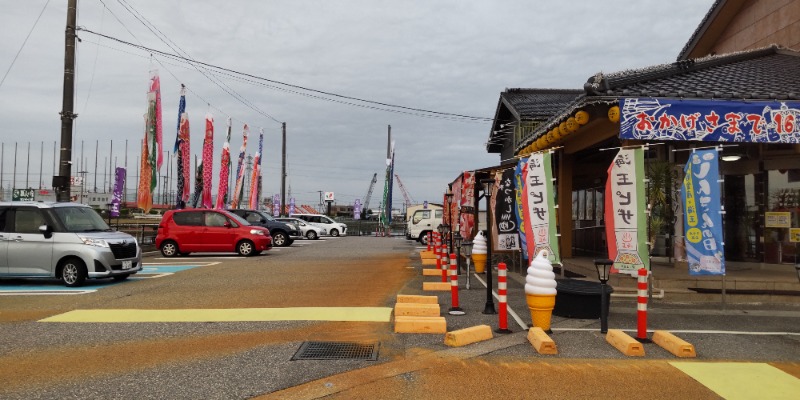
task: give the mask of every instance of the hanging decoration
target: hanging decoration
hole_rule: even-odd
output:
[[[610,259],[614,260],[614,268],[620,272],[629,273],[634,273],[641,268],[650,268],[646,237],[645,190],[643,182],[644,176],[644,150],[641,146],[633,149],[620,149],[609,168],[605,194],[605,216],[608,253]]]
[[[232,127],[230,116],[227,119],[227,130],[225,142],[224,142],[221,155],[221,163],[218,188],[218,193],[215,206],[216,209],[224,209],[228,199],[228,186],[230,175],[230,167],[231,163],[230,156],[230,143]]]
[[[362,206],[361,201],[360,199],[355,199],[353,209],[353,219],[356,220],[360,220],[361,216],[361,210]]]
[[[190,134],[188,114],[185,111],[186,104],[185,95],[185,86],[182,85],[180,96],[178,115],[178,125],[175,145],[173,151],[176,154],[177,184],[176,205],[178,209],[184,208],[189,199],[190,193],[190,179],[191,174],[190,167]]]
[[[474,171],[463,171],[461,178],[461,195],[460,202],[461,212],[459,224],[462,237],[466,240],[471,240],[473,237],[473,231],[475,227],[475,217],[474,213],[476,208],[474,192],[475,186],[475,175]]]
[[[273,205],[272,210],[272,214],[275,218],[276,217],[280,216],[281,204],[281,199],[280,194],[275,194],[273,197],[272,201]]]
[[[263,145],[263,128],[260,128],[258,150],[253,161],[253,168],[249,196],[249,209],[258,209],[259,189],[259,182],[261,179],[261,161]]]
[[[239,203],[243,193],[244,168],[244,164],[247,141],[249,133],[249,128],[247,124],[244,124],[243,131],[243,140],[238,158],[238,161],[236,173],[236,179],[232,196],[231,208],[235,209],[239,207]]]
[[[159,172],[163,163],[162,138],[162,106],[160,92],[160,79],[158,74],[158,70],[151,70],[150,87],[150,92],[154,94],[155,108],[155,113],[154,117],[155,121],[154,129],[155,141],[157,145],[153,148],[157,150],[155,169]]]
[[[393,178],[394,174],[393,170],[394,166],[394,141],[391,141],[390,148],[389,158],[385,159],[387,164],[383,198],[384,211],[380,217],[381,223],[385,226],[391,225],[392,217],[391,213],[392,209],[392,198]]]
[[[212,184],[213,162],[213,136],[214,132],[213,117],[209,112],[206,116],[206,125],[203,149],[203,174],[202,205],[203,208],[213,208],[212,197]]]
[[[158,161],[161,150],[160,144],[157,137],[159,122],[158,118],[160,115],[157,92],[160,88],[157,71],[151,71],[151,80],[149,86],[150,89],[147,95],[148,110],[145,116],[145,137],[142,152],[142,169],[140,175],[139,190],[137,194],[137,206],[142,209],[144,213],[148,213],[152,209],[153,203],[153,194],[157,186],[158,172]]]
[[[288,210],[288,214],[291,215],[295,213],[296,209],[296,201],[294,197],[290,197],[289,205]]]
[[[721,194],[719,186],[719,156],[717,148],[693,151],[684,169],[685,175],[681,189],[684,210],[684,238],[690,275],[725,275],[725,264],[722,225],[722,212],[720,202]]]
[[[197,208],[199,203],[202,196],[204,179],[203,174],[204,169],[203,166],[203,161],[201,160],[197,165],[195,169],[195,188],[193,196],[191,203],[191,208]],[[194,161],[197,163],[197,160]]]
[[[121,167],[115,167],[115,180],[112,197],[111,204],[110,217],[119,217],[126,176],[126,169]]]
[[[542,250],[546,250],[548,260],[553,263],[560,263],[560,258],[558,246],[556,220],[553,200],[555,196],[553,185],[551,160],[552,156],[550,152],[541,152],[531,154],[526,165],[527,175],[524,181],[524,194],[522,198],[525,227],[527,234],[527,254],[539,254]]]

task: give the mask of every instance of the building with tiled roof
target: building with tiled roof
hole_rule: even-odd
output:
[[[800,54],[797,50],[800,34],[785,34],[800,27],[800,1],[716,1],[675,62],[612,73],[599,73],[588,78],[581,90],[512,89],[501,94],[486,151],[500,154],[500,170],[511,160],[544,150],[553,150],[553,168],[556,181],[561,257],[608,255],[603,211],[607,170],[621,147],[646,145],[645,156],[647,168],[664,165],[663,172],[671,177],[663,189],[664,205],[647,219],[652,228],[660,218],[663,223],[651,241],[655,255],[682,257],[683,235],[681,201],[676,195],[681,172],[693,148],[719,146],[723,161],[719,166],[724,182],[721,193],[724,210],[725,258],[730,261],[748,261],[770,263],[794,263],[796,252],[790,229],[800,227]],[[763,28],[763,19],[780,21]]]

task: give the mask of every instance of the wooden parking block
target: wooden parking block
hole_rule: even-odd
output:
[[[426,269],[422,269],[423,275],[424,276],[436,276],[441,277],[442,273],[441,274],[441,270],[433,268],[424,268]]]
[[[395,333],[433,333],[444,334],[447,332],[446,325],[446,321],[444,317],[404,317],[395,317]]]
[[[616,348],[624,354],[628,356],[644,356],[645,354],[644,349],[642,344],[622,331],[623,330],[609,329],[606,338],[607,342]]]
[[[661,330],[656,330],[653,335],[653,339],[651,340],[677,357],[688,358],[692,358],[696,357],[696,354],[694,346],[680,338],[667,331]]]
[[[451,282],[423,282],[423,291],[451,291]]]
[[[428,250],[424,251],[421,251],[420,254],[421,259],[435,259],[435,254],[432,250],[430,251],[426,251]]]
[[[438,304],[438,296],[422,295],[404,295],[398,294],[396,302],[399,303],[417,303],[434,304]]]
[[[419,316],[436,317],[440,316],[440,309],[439,304],[411,303],[396,303],[394,311],[395,316]]]
[[[555,342],[546,334],[542,328],[538,327],[531,327],[528,332],[527,338],[534,348],[539,354],[547,354],[549,355],[558,354],[557,348]]]
[[[436,265],[436,259],[422,259],[422,265]]]
[[[458,347],[474,343],[491,339],[493,336],[491,328],[489,325],[479,325],[445,333],[444,344],[451,347]]]

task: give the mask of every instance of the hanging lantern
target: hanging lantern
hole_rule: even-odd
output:
[[[550,136],[555,140],[557,140],[561,138],[561,137],[560,133],[558,129],[550,129],[552,130],[548,131],[548,135]]]
[[[608,118],[610,121],[615,123],[619,121],[620,117],[620,111],[618,106],[614,106],[608,109]]]
[[[565,124],[566,124],[566,128],[568,132],[572,133],[578,130],[579,126],[575,118],[571,117],[569,118],[568,118]]]
[[[584,111],[578,111],[575,115],[574,120],[580,125],[584,125],[588,122],[590,117],[588,112]]]
[[[571,132],[567,129],[566,125],[566,122],[563,122],[559,124],[558,129],[562,137],[567,135]]]

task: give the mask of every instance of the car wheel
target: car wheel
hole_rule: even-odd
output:
[[[422,245],[427,245],[428,239],[427,231],[422,233],[420,233],[418,240]]]
[[[67,287],[78,287],[83,285],[88,275],[86,267],[83,261],[78,258],[69,258],[63,261],[60,270],[60,278]]]
[[[126,274],[122,275],[117,275],[113,276],[113,280],[118,282],[126,280],[130,275],[131,274]]]
[[[330,235],[334,237],[338,237],[339,235],[339,231],[337,229],[333,229],[330,231]]]
[[[308,231],[306,234],[306,238],[310,240],[314,240],[318,239],[318,236],[316,232],[314,231]]]
[[[237,252],[239,255],[247,257],[248,256],[254,255],[255,250],[254,245],[254,243],[248,240],[243,240],[237,244]]]
[[[160,249],[161,252],[164,257],[174,257],[178,255],[179,251],[177,243],[168,239],[167,241],[163,242]]]
[[[280,247],[284,247],[289,245],[289,239],[286,233],[282,232],[276,232],[272,234],[273,244],[276,246]]]

